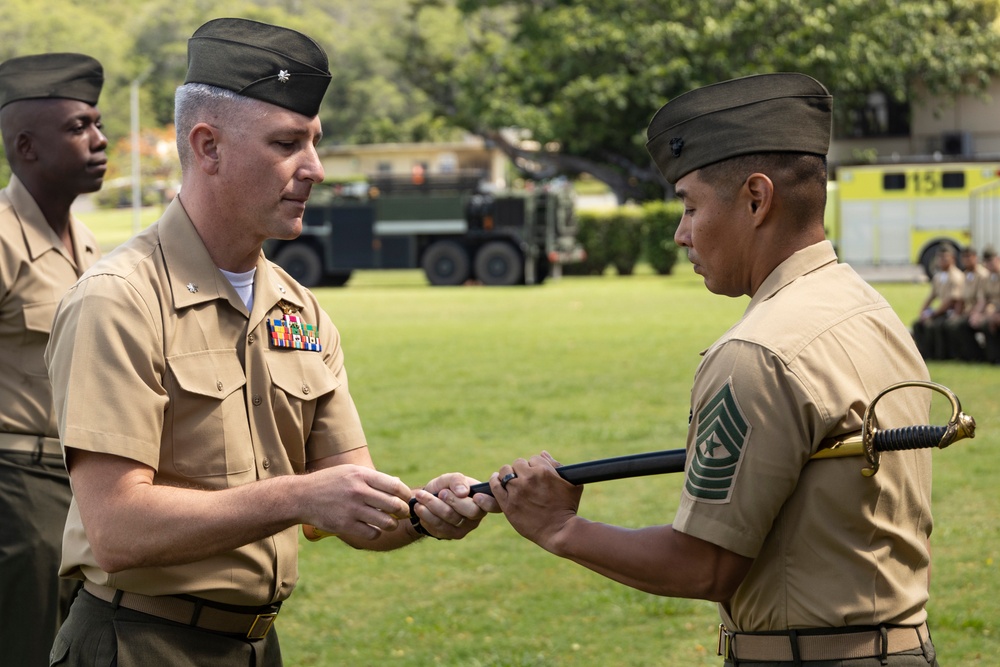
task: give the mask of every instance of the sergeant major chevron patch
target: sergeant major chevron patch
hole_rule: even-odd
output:
[[[751,430],[751,426],[737,403],[730,379],[698,412],[695,448],[686,474],[685,489],[688,494],[697,500],[718,503],[728,502],[739,467],[741,456]]]

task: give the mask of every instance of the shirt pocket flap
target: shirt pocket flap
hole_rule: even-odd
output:
[[[195,394],[220,400],[224,399],[234,392],[241,389],[246,383],[245,375],[234,350],[209,350],[179,355],[168,358],[167,363],[179,386],[185,391]]]
[[[274,385],[288,395],[304,401],[312,401],[336,389],[341,383],[334,373],[324,362],[323,358],[317,353],[296,351],[268,355],[267,365]]]
[[[30,331],[47,334],[51,333],[53,323],[58,302],[54,301],[45,302],[27,303],[23,305],[25,328]]]

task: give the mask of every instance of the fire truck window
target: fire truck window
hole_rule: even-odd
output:
[[[965,172],[942,172],[942,189],[965,189]]]
[[[906,177],[905,173],[887,173],[883,175],[883,186],[884,190],[905,190],[906,186]]]

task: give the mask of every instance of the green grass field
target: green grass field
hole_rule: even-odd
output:
[[[574,277],[532,288],[430,288],[418,272],[359,272],[346,288],[316,291],[342,335],[351,385],[377,466],[415,486],[444,471],[459,470],[482,479],[510,460],[546,449],[565,462],[684,446],[691,381],[702,350],[739,318],[747,300],[712,296],[684,262],[674,276]],[[300,584],[277,622],[287,665],[619,666],[721,665],[714,652],[719,617],[712,603],[655,597],[626,588],[548,554],[519,537],[501,516],[490,516],[480,529],[461,542],[425,541],[387,555],[353,550],[334,539],[302,544]],[[1000,468],[998,368],[935,362],[931,377],[955,390],[980,427],[976,438],[935,454],[933,568],[930,620],[942,667],[1000,665],[1000,495],[995,488]],[[585,493],[581,513],[588,518],[632,526],[671,522],[677,506],[681,482],[677,475],[593,484]],[[912,318],[928,288],[917,284],[878,285],[906,322]],[[943,401],[934,411],[947,417]]]

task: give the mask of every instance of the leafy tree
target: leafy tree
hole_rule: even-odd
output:
[[[428,94],[438,115],[499,143],[524,170],[540,175],[588,173],[609,184],[620,200],[662,197],[664,184],[644,149],[647,122],[663,103],[691,88],[743,75],[772,71],[802,71],[824,82],[836,98],[835,124],[842,129],[849,125],[849,110],[859,108],[870,93],[880,91],[897,103],[927,95],[949,97],[982,90],[1000,71],[1000,31],[982,28],[997,20],[997,0],[413,0],[404,56],[399,63],[409,80]],[[525,151],[499,130],[508,127],[527,128],[540,149]]]

